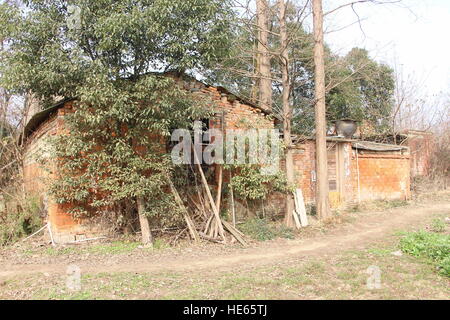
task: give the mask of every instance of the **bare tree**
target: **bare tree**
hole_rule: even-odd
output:
[[[259,102],[262,107],[268,110],[272,110],[272,89],[270,55],[268,44],[268,29],[269,5],[267,0],[256,0],[257,12],[258,37],[257,46],[257,70],[259,82]]]
[[[328,194],[329,188],[328,184],[327,159],[326,134],[326,116],[325,95],[326,91],[325,84],[325,70],[324,51],[323,28],[323,21],[322,0],[313,0],[313,11],[314,47],[315,82],[315,117],[316,139],[316,171],[317,175],[316,186],[316,209],[320,219],[326,219],[331,215],[329,204]]]
[[[285,163],[287,181],[289,185],[295,185],[294,165],[293,156],[291,132],[292,116],[292,107],[289,100],[290,92],[289,65],[288,42],[288,34],[286,24],[286,4],[284,0],[278,0],[280,31],[280,49],[279,56],[281,64],[282,74],[282,95],[283,117],[283,134],[286,151],[286,165]],[[285,224],[290,227],[294,224],[293,220],[294,202],[293,194],[289,193],[286,196]]]
[[[438,127],[448,119],[449,111],[448,98],[442,93],[432,95],[427,92],[425,77],[419,78],[409,75],[405,78],[401,70],[395,65],[395,83],[394,106],[391,117],[392,126],[391,131],[395,141],[395,137],[402,131],[407,129],[428,131]]]
[[[293,106],[290,100],[294,97],[293,88],[302,85],[302,81],[311,83],[311,79],[305,79],[304,75],[295,73],[309,68],[314,64],[315,95],[314,99],[305,98],[305,104],[314,105],[317,145],[317,191],[316,195],[319,217],[325,219],[331,215],[328,200],[327,159],[326,146],[326,117],[325,94],[337,86],[347,81],[352,81],[367,65],[356,66],[352,72],[344,78],[337,71],[342,69],[343,59],[329,59],[330,51],[325,52],[323,36],[324,35],[323,24],[324,15],[333,14],[345,7],[351,7],[358,19],[356,23],[361,22],[355,9],[357,5],[365,3],[379,4],[400,2],[396,0],[369,0],[351,1],[331,9],[324,14],[321,1],[305,0],[301,3],[293,1],[277,0],[278,18],[278,26],[272,22],[276,21],[273,9],[268,0],[255,0],[256,6],[256,13],[252,12],[251,0],[236,0],[235,5],[238,10],[245,18],[241,20],[242,25],[255,40],[255,46],[250,48],[237,41],[238,60],[255,62],[255,73],[246,68],[241,69],[234,64],[222,66],[223,70],[252,79],[258,89],[259,103],[267,108],[268,94],[272,95],[272,91],[278,90],[281,102],[278,106],[277,101],[272,101],[271,105],[275,115],[283,124],[284,143],[286,148],[286,175],[289,183],[295,184],[291,144],[291,130],[293,115]],[[288,194],[287,201],[285,220],[289,226],[293,205],[292,198]],[[311,2],[313,6],[313,37],[306,30],[308,24],[304,22],[311,16]],[[301,67],[296,70],[292,67],[294,63]],[[297,44],[313,43],[310,47]],[[251,94],[253,98],[257,96],[254,90]],[[329,76],[325,79],[325,67]],[[273,62],[272,69],[269,61]]]

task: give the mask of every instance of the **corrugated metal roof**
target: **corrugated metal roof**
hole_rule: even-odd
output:
[[[383,152],[394,151],[408,150],[409,148],[404,146],[389,144],[378,143],[369,141],[363,141],[356,139],[348,139],[343,137],[335,136],[327,136],[326,139],[327,142],[346,143],[351,143],[353,148],[363,150]],[[300,144],[304,141],[309,140],[315,141],[315,137],[311,136],[306,136],[292,135],[292,142],[295,144]],[[282,136],[282,134],[279,135]]]
[[[357,142],[353,142],[352,145],[353,148],[362,150],[377,151],[381,152],[386,151],[397,151],[406,150],[409,148],[402,146],[389,144],[385,144],[367,141],[359,141]]]
[[[326,136],[326,141],[331,142],[354,142],[358,141],[357,139],[341,137],[342,136]],[[315,136],[310,136],[298,135],[292,134],[291,136],[293,144],[294,143],[301,143],[302,141],[309,140],[314,140],[316,139]],[[281,132],[280,134],[281,138],[283,135]]]

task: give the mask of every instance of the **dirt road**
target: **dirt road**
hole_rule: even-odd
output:
[[[73,258],[69,261],[63,257],[57,257],[48,261],[36,263],[31,257],[27,263],[17,262],[5,256],[0,262],[0,278],[7,278],[34,273],[62,274],[66,270],[68,263],[76,263],[84,272],[91,273],[114,272],[150,272],[203,270],[208,271],[230,270],[230,268],[251,268],[276,263],[293,258],[338,254],[344,251],[362,248],[372,243],[390,236],[396,231],[413,229],[424,226],[424,221],[437,214],[450,216],[450,205],[448,201],[443,200],[411,205],[379,212],[358,213],[352,222],[342,224],[323,234],[316,234],[310,237],[301,239],[270,241],[256,244],[248,248],[230,247],[224,249],[223,246],[206,246],[199,250],[192,248],[176,251],[161,252],[145,251],[138,249],[131,253],[109,257],[92,257]]]

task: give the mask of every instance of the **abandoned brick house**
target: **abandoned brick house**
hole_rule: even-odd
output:
[[[433,154],[435,150],[435,135],[430,131],[406,129],[399,132],[395,135],[381,135],[373,134],[366,137],[367,140],[377,142],[381,142],[403,146],[409,147],[410,157],[410,162],[411,178],[427,176],[431,173],[431,165]]]
[[[346,203],[379,199],[407,199],[410,195],[410,163],[409,148],[402,146],[392,145],[335,137],[328,137],[328,156],[330,199],[332,206],[336,208]],[[35,152],[43,147],[47,136],[61,134],[64,129],[64,115],[73,111],[73,99],[66,99],[33,115],[26,126],[25,134],[24,181],[26,191],[38,197],[43,201],[47,199],[46,194],[46,186],[43,180],[46,174],[36,161]],[[274,122],[270,112],[232,94],[223,87],[210,86],[190,78],[189,81],[181,80],[185,89],[211,100],[215,108],[221,115],[209,120],[210,127],[223,128],[240,128],[244,127],[263,128],[274,128]],[[68,205],[58,204],[50,200],[46,201],[47,219],[50,223],[55,241],[62,243],[97,235],[102,231],[93,226],[74,219],[68,212]],[[294,162],[297,185],[303,192],[306,203],[313,203],[315,193],[315,144],[313,139],[296,137],[293,141],[294,147]]]
[[[411,163],[411,177],[426,176],[430,174],[431,164],[432,155],[435,147],[434,141],[435,138],[432,132],[420,130],[404,130],[399,134],[399,138],[400,142],[397,144],[403,145],[409,147],[410,151]]]

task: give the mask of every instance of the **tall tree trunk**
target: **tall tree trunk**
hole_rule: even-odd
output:
[[[259,73],[259,100],[261,107],[271,111],[272,108],[272,89],[271,74],[270,55],[268,47],[268,16],[269,8],[267,0],[256,0],[257,12],[258,35],[257,56],[258,57],[257,66]]]
[[[289,185],[295,185],[295,181],[291,133],[292,109],[289,103],[290,90],[289,69],[288,40],[286,22],[286,4],[284,0],[278,0],[280,28],[280,39],[281,49],[280,56],[282,68],[282,88],[283,86],[282,94],[283,116],[283,129],[284,143],[286,147],[286,161],[285,168],[287,181]],[[292,193],[288,193],[286,196],[285,224],[291,228],[294,224],[293,216],[294,206],[294,199]]]
[[[259,61],[258,44],[259,42],[257,38],[256,40],[253,44],[253,49],[252,53],[253,57],[253,75],[251,91],[251,102],[257,104],[259,99],[258,100],[259,83],[260,79],[259,78],[260,70],[259,65]]]
[[[145,214],[145,205],[144,201],[142,197],[137,197],[137,207],[142,238],[142,243],[145,245],[151,245],[153,242],[153,240],[147,216]]]
[[[316,170],[317,174],[316,189],[316,207],[319,219],[323,220],[328,218],[331,214],[329,206],[328,192],[329,190],[328,183],[327,160],[326,131],[325,78],[324,48],[323,31],[323,19],[322,0],[313,0],[313,20],[314,38],[315,42],[314,49],[315,79],[315,116],[316,138]]]

